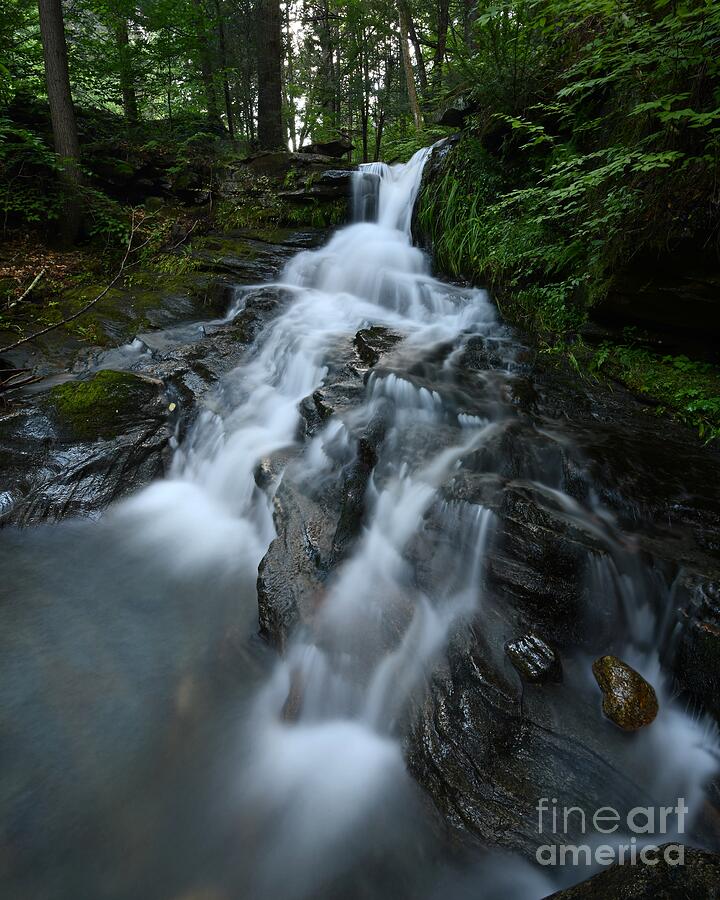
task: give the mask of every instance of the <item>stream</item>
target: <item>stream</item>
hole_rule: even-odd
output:
[[[537,866],[539,798],[585,809],[688,804],[685,828],[641,835],[648,842],[680,841],[718,849],[717,813],[708,789],[717,771],[720,745],[715,726],[682,692],[673,676],[673,660],[686,644],[676,610],[697,608],[717,569],[717,548],[687,549],[672,522],[649,521],[642,496],[629,505],[623,486],[654,478],[672,494],[676,469],[702,486],[710,520],[720,508],[711,458],[698,448],[679,459],[671,443],[653,439],[656,423],[639,422],[625,445],[611,442],[604,417],[589,400],[574,417],[578,381],[533,368],[531,353],[482,290],[442,282],[431,275],[429,258],[411,240],[413,208],[430,150],[401,165],[370,164],[353,176],[354,223],[335,232],[323,246],[294,252],[276,281],[259,288],[236,285],[226,316],[204,326],[182,325],[98,356],[91,365],[158,374],[158,355],[179,344],[216,347],[258,296],[278,298],[245,353],[202,398],[191,425],[175,433],[169,471],[97,516],[2,530],[0,549],[5,597],[0,605],[0,866],[6,899],[304,900],[308,898],[539,898],[588,877],[597,868]],[[603,651],[622,657],[656,687],[660,711],[653,725],[629,736],[603,718],[591,661]],[[503,652],[506,641],[536,629],[561,650],[561,683],[524,686]],[[663,458],[632,482],[638,434]],[[603,475],[595,449],[606,445],[613,464]],[[600,842],[616,845],[631,838],[621,830]]]

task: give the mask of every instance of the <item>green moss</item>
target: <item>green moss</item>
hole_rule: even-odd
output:
[[[604,343],[590,359],[589,364],[592,371],[605,374],[619,381],[635,393],[653,402],[659,414],[668,413],[697,429],[702,437],[712,441],[720,437],[720,370],[710,364],[694,361],[685,356],[659,356],[643,348],[626,344]]]
[[[329,228],[341,224],[347,217],[347,202],[343,200],[322,202],[316,201],[312,204],[297,206],[286,205],[281,222],[291,225],[309,226],[319,228]]]
[[[629,256],[624,235],[635,234],[631,224],[642,204],[636,195],[614,191],[611,183],[595,182],[582,172],[569,148],[557,147],[544,163],[551,176],[544,177],[536,170],[489,154],[476,137],[466,134],[422,190],[418,207],[418,225],[426,241],[432,244],[437,265],[446,273],[489,286],[505,319],[530,331],[546,349],[566,356],[572,364],[610,376],[653,404],[659,413],[666,413],[697,429],[705,439],[720,438],[720,370],[684,357],[660,356],[632,343],[605,344],[594,354],[574,339],[587,317],[589,309],[607,294],[614,268]]]
[[[69,382],[57,386],[50,391],[48,401],[52,412],[61,428],[77,438],[85,440],[112,437],[123,431],[129,419],[137,415],[139,410],[151,403],[158,395],[157,387],[144,379],[129,373],[105,370],[98,373],[89,380]]]
[[[271,195],[259,197],[249,196],[240,203],[224,201],[218,204],[215,214],[215,221],[222,230],[239,230],[243,229],[262,230],[272,230],[284,226],[305,226],[321,228],[330,228],[343,222],[347,216],[347,200],[328,201],[299,204],[290,203]]]

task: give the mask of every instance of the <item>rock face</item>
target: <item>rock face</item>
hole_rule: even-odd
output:
[[[665,846],[658,855],[658,863],[654,865],[615,865],[576,886],[552,894],[547,900],[625,900],[654,900],[659,897],[663,900],[693,898],[700,900],[716,900],[720,895],[720,855],[688,847],[684,847],[684,865],[669,865],[664,856]],[[671,860],[677,859],[673,852]]]
[[[698,255],[695,247],[677,248],[663,257],[636,258],[627,269],[616,274],[609,294],[598,307],[592,310],[592,318],[600,324],[616,328],[635,326],[660,335],[666,345],[672,346],[679,336],[701,336],[705,342],[720,336],[720,311],[716,302],[720,285],[720,272],[712,264],[712,254]]]
[[[296,227],[298,223],[319,224],[327,228],[348,220],[351,176],[355,167],[328,156],[309,153],[291,153],[287,150],[257,154],[236,165],[223,174],[217,185],[217,196],[230,207],[237,206],[243,219],[249,205],[251,221],[281,222]]]
[[[278,535],[260,564],[257,584],[261,635],[281,650],[295,628],[310,621],[325,592],[325,582],[332,569],[341,562],[362,526],[366,491],[375,462],[375,449],[383,439],[383,421],[371,420],[359,432],[349,447],[338,447],[337,452],[344,463],[340,479],[329,481],[322,492],[317,492],[298,478],[292,459],[279,461],[281,465],[288,463],[287,472],[274,495],[274,517]],[[387,357],[399,338],[383,327],[359,331],[353,340],[337,346],[337,359],[322,387],[300,404],[305,436],[311,439],[332,415],[340,415],[360,403],[364,395],[364,378],[367,371]]]
[[[349,200],[352,175],[350,170],[327,169],[316,176],[300,180],[300,186],[292,190],[284,190],[279,192],[280,197],[290,202],[310,204],[316,202],[345,201]]]
[[[542,684],[550,682],[558,683],[562,681],[562,666],[559,654],[536,634],[530,633],[506,643],[505,652],[522,679],[530,683]]]
[[[637,672],[623,661],[614,656],[607,655],[597,659],[593,664],[593,673],[603,693],[603,713],[621,728],[628,731],[633,731],[651,724],[657,715],[658,703],[654,688]]]
[[[679,683],[694,699],[713,713],[716,719],[720,719],[720,583],[709,583],[695,587],[691,601],[682,612],[681,623],[682,628],[674,666],[674,674]]]
[[[409,770],[435,803],[454,841],[515,850],[532,857],[538,845],[536,804],[540,796],[552,796],[565,806],[629,808],[643,795],[643,770],[628,763],[628,742],[622,729],[605,728],[587,677],[588,660],[611,651],[626,600],[616,586],[629,578],[660,610],[670,603],[685,607],[698,584],[707,585],[717,574],[720,531],[720,493],[712,488],[718,457],[689,431],[644,413],[634,398],[621,390],[609,394],[596,385],[580,384],[574,373],[529,352],[519,352],[509,380],[498,345],[477,336],[467,343],[452,388],[443,379],[443,355],[403,365],[403,344],[388,347],[388,336],[366,328],[339,349],[322,388],[301,404],[307,439],[313,439],[330,415],[347,417],[365,395],[363,378],[395,372],[419,385],[446,393],[444,398],[475,420],[492,419],[498,402],[509,403],[507,418],[463,462],[462,469],[449,477],[404,555],[422,589],[432,596],[442,594],[443,570],[436,560],[443,543],[443,504],[460,504],[493,510],[494,531],[484,564],[482,612],[454,633],[446,659],[437,666],[427,693],[411,711],[405,750]],[[354,430],[349,448],[338,447],[349,480],[334,480],[317,493],[309,493],[292,471],[302,472],[302,456],[291,461],[275,495],[277,536],[261,565],[258,587],[263,634],[279,648],[298,624],[310,627],[332,570],[364,521],[363,486],[384,445],[382,421],[362,433]],[[557,676],[551,653],[562,654],[563,682],[546,689],[523,690],[504,650],[522,635],[537,635],[549,649],[525,669]],[[390,623],[388,642],[395,640],[402,623]],[[603,504],[603,514],[587,515],[597,502]],[[676,594],[660,587],[676,580]]]
[[[51,331],[45,343],[22,352],[37,354],[21,361],[51,375],[73,366],[76,379],[57,385],[43,382],[10,396],[0,411],[0,463],[4,475],[0,499],[0,522],[4,525],[29,525],[72,517],[93,517],[112,503],[164,474],[171,455],[170,441],[189,426],[197,401],[229,370],[236,366],[260,330],[288,299],[280,289],[245,289],[239,314],[231,321],[185,324],[186,319],[225,313],[235,297],[232,280],[245,283],[274,277],[290,255],[318,240],[318,233],[281,231],[272,236],[277,243],[244,236],[225,239],[223,263],[208,259],[208,268],[215,264],[223,274],[214,276],[213,302],[204,304],[183,293],[171,291],[155,277],[155,290],[143,292],[141,317],[134,287],[98,311],[96,322],[108,344],[131,339],[139,322],[156,327],[142,332],[134,342],[118,347],[88,347],[72,334]],[[192,273],[192,283],[209,281],[207,275]],[[249,268],[254,264],[259,267],[251,279]]]
[[[342,137],[331,141],[311,143],[300,148],[299,152],[305,154],[318,154],[328,156],[334,158],[340,158],[353,150],[354,146],[347,137]]]
[[[61,433],[77,439],[91,440],[118,436],[136,418],[139,409],[146,409],[148,417],[156,414],[153,408],[163,400],[158,396],[162,383],[132,373],[102,370],[85,381],[67,382],[52,389],[48,397],[49,407]]]

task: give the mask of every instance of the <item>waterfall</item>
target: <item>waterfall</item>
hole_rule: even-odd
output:
[[[285,299],[279,315],[264,328],[245,361],[222,381],[176,449],[169,476],[112,507],[92,531],[67,531],[67,541],[89,574],[78,589],[77,566],[62,588],[72,611],[102,608],[104,617],[91,627],[118,642],[136,695],[173,665],[182,668],[195,632],[209,656],[226,647],[241,622],[248,636],[257,626],[257,570],[277,537],[274,512],[284,490],[295,490],[312,503],[358,462],[360,438],[381,422],[370,474],[362,489],[362,520],[306,600],[308,609],[279,657],[265,655],[246,638],[247,696],[227,699],[221,757],[202,762],[221,771],[203,829],[222,838],[210,852],[211,837],[186,849],[193,872],[215,875],[220,864],[231,895],[269,900],[345,897],[348,884],[358,884],[356,895],[419,898],[480,896],[538,898],[553,888],[552,881],[520,860],[488,862],[459,874],[438,858],[436,831],[424,797],[407,771],[403,741],[431,680],[447,659],[449,643],[472,628],[491,628],[494,614],[488,609],[487,558],[499,522],[489,506],[448,496],[445,489],[469,458],[489,460],[486,475],[495,475],[491,447],[515,414],[506,394],[519,349],[484,291],[442,283],[431,275],[428,258],[411,242],[412,213],[429,150],[421,150],[405,165],[368,164],[355,173],[353,188],[354,222],[333,234],[323,248],[299,252],[286,266],[276,286]],[[646,732],[617,751],[650,803],[679,791],[697,800],[714,763],[701,739],[701,726],[673,707]],[[593,560],[589,592],[598,604],[613,585],[628,621],[628,656],[653,679],[660,679],[656,657],[647,651],[651,613],[631,595],[642,579],[623,563],[613,524],[598,508],[588,510],[554,486],[540,486],[548,502],[556,501],[566,519],[608,545],[610,562]],[[302,445],[300,404],[326,383],[358,331],[382,327],[395,341],[391,362],[354,379],[359,400],[342,407]],[[479,344],[495,362],[466,389],[461,384],[463,354]],[[163,625],[158,645],[171,647],[166,657],[142,644],[155,618]],[[184,677],[173,700],[181,710],[192,705],[194,681]],[[667,771],[644,772],[643,761],[671,758]],[[61,648],[73,635],[63,619],[54,638]],[[261,465],[274,471],[270,486],[257,484]],[[580,673],[574,686],[582,696],[595,696]],[[33,706],[31,679],[17,707]],[[108,715],[106,743],[118,744]],[[575,672],[587,672],[589,660],[574,660]],[[160,748],[186,738],[164,735]],[[183,805],[174,796],[167,818]],[[209,622],[220,604],[225,618]],[[111,601],[101,606],[99,583]]]

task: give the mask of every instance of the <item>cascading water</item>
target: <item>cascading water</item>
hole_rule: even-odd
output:
[[[188,861],[176,881],[220,884],[229,896],[259,900],[351,896],[423,897],[506,896],[538,898],[553,887],[545,875],[518,861],[509,866],[493,860],[457,873],[441,860],[434,820],[404,764],[403,745],[412,711],[457,629],[483,621],[486,551],[492,540],[496,515],[481,504],[446,498],[442,488],[501,433],[512,412],[504,391],[515,367],[516,348],[483,292],[445,285],[430,276],[426,257],[412,245],[409,225],[428,151],[421,151],[405,166],[369,165],[356,174],[354,189],[355,223],[335,233],[324,248],[299,253],[287,266],[278,285],[286,295],[285,308],[260,336],[249,358],[225,379],[176,453],[170,476],[110,510],[100,523],[57,530],[66,537],[42,537],[51,562],[22,587],[42,597],[47,581],[77,617],[65,633],[57,610],[46,610],[43,628],[60,642],[56,657],[76,655],[88,629],[103,634],[124,658],[133,692],[168,676],[178,708],[192,707],[196,681],[181,676],[197,641],[210,653],[240,621],[244,641],[254,629],[256,573],[274,538],[273,495],[285,481],[315,495],[357,461],[358,435],[378,421],[383,429],[365,491],[362,526],[341,552],[278,660],[260,649],[246,651],[247,695],[223,698],[222,752],[211,740],[194,775],[208,795],[199,825],[183,825],[178,842]],[[661,696],[663,713],[651,730],[617,752],[643,797],[654,803],[682,795],[695,799],[715,765],[697,726]],[[341,343],[369,326],[382,327],[397,337],[393,369],[372,372],[360,401],[333,417],[298,454],[299,405],[324,383]],[[644,578],[626,565],[612,525],[599,507],[589,511],[552,485],[538,485],[550,503],[609,548],[609,561],[595,561],[593,585],[598,596],[612,581],[627,611],[631,660],[660,683],[655,647],[634,653],[658,618],[627,596]],[[138,883],[107,879],[97,897],[172,896],[172,884],[157,886],[177,847],[169,837],[156,839],[156,859],[142,862]],[[457,387],[457,374],[467,342],[481,338],[500,357],[494,370],[486,372],[479,398]],[[193,818],[176,796],[151,811],[156,824]],[[157,619],[173,652],[159,660],[143,629]],[[69,546],[85,580],[50,571]],[[112,693],[113,666],[106,659],[88,660],[87,677],[105,678]],[[435,527],[432,559],[419,560],[411,548],[431,527]],[[673,765],[643,771],[669,739],[674,742]],[[272,489],[258,487],[258,466],[279,458]],[[41,896],[81,896],[82,885],[76,869],[59,892]],[[33,684],[11,680],[14,704],[20,706],[32,696]],[[12,816],[21,823],[29,783],[13,793]],[[102,804],[106,786],[100,775],[84,802]],[[90,618],[100,583],[111,600]],[[78,796],[62,785],[56,803],[70,805]],[[129,811],[108,800],[117,828]],[[198,728],[189,746],[206,745],[208,729]],[[141,734],[131,732],[126,741],[140,752]],[[142,732],[142,715],[132,711],[132,726]],[[19,655],[8,662],[11,671],[22,673]],[[27,622],[27,642],[42,641]],[[108,745],[119,738],[108,722]],[[22,885],[43,880],[36,870]]]

